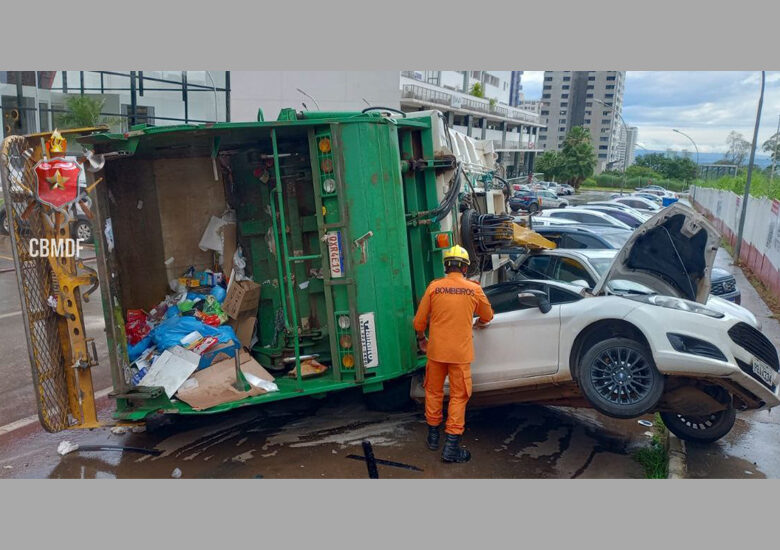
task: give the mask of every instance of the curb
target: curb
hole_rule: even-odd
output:
[[[685,442],[680,439],[670,432],[667,432],[667,439],[668,465],[668,474],[667,479],[683,479],[687,478],[687,452]]]

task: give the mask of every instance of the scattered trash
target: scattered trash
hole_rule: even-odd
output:
[[[13,466],[11,465],[6,465],[2,467],[5,469],[13,469]]]
[[[647,427],[652,427],[653,425],[654,424],[650,421],[645,419],[641,419],[637,421],[641,425]]]
[[[374,458],[374,462],[378,464],[400,468],[409,470],[422,472],[424,470],[418,467],[411,465],[389,460]],[[363,461],[365,461],[367,457],[353,454],[351,454],[346,456],[346,458]],[[333,452],[335,453],[335,449]]]
[[[646,431],[642,434],[648,437],[652,437],[654,436],[653,432],[649,431]]]
[[[201,357],[196,353],[178,346],[174,346],[165,350],[149,369],[147,373],[138,383],[142,386],[162,386],[168,398],[172,397],[181,386],[197,369]]]
[[[131,432],[134,433],[142,433],[146,431],[146,426],[144,425],[137,425],[139,426],[134,426],[131,428]]]
[[[126,433],[127,432],[127,428],[123,426],[115,426],[111,428],[111,433],[115,435],[122,435]]]
[[[181,478],[182,474],[182,471],[177,467],[176,469],[175,467],[171,474],[171,477],[176,479]]]
[[[749,471],[750,470],[745,470],[744,473],[749,475],[753,475],[753,472]]]
[[[78,444],[71,443],[70,441],[65,440],[60,442],[57,449],[58,453],[63,456],[71,452],[75,451],[79,448]]]
[[[314,359],[309,359],[301,362],[301,378],[307,378],[320,375],[327,371],[328,367],[318,362]],[[296,369],[292,369],[288,374],[289,377],[293,378],[297,377]]]
[[[376,460],[374,456],[372,447],[370,441],[363,441],[362,444],[364,455],[364,459],[366,463],[368,471],[368,475],[370,479],[377,479],[379,478]]]
[[[52,309],[56,310],[57,306],[57,298],[53,296],[49,296],[47,299],[47,303]]]
[[[114,248],[114,242],[112,226],[111,217],[105,220],[104,232],[106,239],[107,247],[109,252],[112,252]]]

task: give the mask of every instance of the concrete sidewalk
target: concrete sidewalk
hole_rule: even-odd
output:
[[[687,442],[688,474],[690,478],[780,478],[780,410],[774,410],[739,413],[734,427],[728,435],[713,444],[705,445]],[[733,265],[731,256],[722,248],[718,250],[715,265],[727,270],[735,276],[738,287],[742,294],[742,306],[750,310],[762,324],[764,334],[780,349],[780,324],[739,268]]]

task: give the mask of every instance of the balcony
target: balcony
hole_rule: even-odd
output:
[[[452,109],[491,116],[498,119],[507,119],[512,121],[525,122],[536,125],[541,125],[539,114],[508,106],[495,104],[491,104],[490,100],[476,97],[465,94],[451,93],[413,84],[404,84],[402,88],[401,99],[409,99],[430,104],[448,107]]]
[[[502,141],[494,139],[493,138],[494,150],[499,151],[541,151],[542,149],[541,145],[537,142],[511,141],[508,138],[502,147]]]

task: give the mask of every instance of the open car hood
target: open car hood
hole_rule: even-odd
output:
[[[710,291],[710,276],[719,243],[719,234],[707,220],[689,207],[674,203],[655,214],[635,231],[615,257],[610,267],[593,289],[594,296],[600,294],[611,281],[626,280],[646,286],[658,294],[677,297],[705,304]]]

